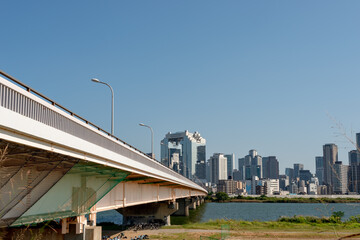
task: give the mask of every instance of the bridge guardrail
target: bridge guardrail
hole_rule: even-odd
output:
[[[175,175],[182,180],[191,182],[201,188],[201,187],[189,179],[174,171],[148,155],[136,148],[106,131],[89,121],[71,111],[42,94],[31,88],[15,78],[0,70],[0,75],[11,81],[28,92],[44,100],[65,114],[61,114],[38,102],[37,102],[7,86],[0,83],[0,106],[4,107],[20,114],[67,133],[112,151],[140,162],[147,165],[151,164],[154,168],[167,171],[173,175]],[[136,155],[131,151],[125,151],[123,144],[137,153]],[[85,127],[70,118],[76,118],[86,125]],[[101,132],[109,137],[107,138],[99,133]]]

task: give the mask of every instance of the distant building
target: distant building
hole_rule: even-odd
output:
[[[259,195],[267,195],[267,187],[262,185],[256,185],[256,190],[255,188],[256,193],[254,194]]]
[[[328,193],[328,187],[325,185],[321,185],[317,186],[317,194],[320,195],[327,195]]]
[[[242,182],[238,181],[230,180],[219,180],[217,187],[217,191],[220,192],[224,192],[228,194],[228,195],[232,195],[239,194],[239,193],[242,188]]]
[[[227,158],[221,153],[214,153],[213,156],[211,156],[209,160],[210,170],[210,181],[215,184],[218,184],[219,180],[226,180],[228,179],[227,168]]]
[[[265,185],[267,188],[266,194],[269,195],[274,195],[275,193],[279,194],[280,190],[279,185],[279,179],[269,179],[265,180]]]
[[[294,165],[294,179],[298,178],[300,174],[300,170],[303,170],[304,169],[304,165],[302,164],[297,163],[295,164]]]
[[[263,162],[265,166],[264,169],[264,178],[275,179],[279,179],[279,163],[275,156],[268,156],[270,157],[266,157],[262,158],[265,160]]]
[[[304,180],[300,180],[298,184],[299,184],[298,189],[298,193],[301,194],[307,194],[307,188]]]
[[[289,186],[289,177],[285,175],[279,175],[279,186],[280,190],[284,190],[282,191],[288,190]]]
[[[239,173],[238,173],[241,178],[240,180],[245,180],[245,166],[246,166],[245,162],[245,158],[239,158],[238,161],[238,169]]]
[[[353,193],[360,193],[360,165],[350,165],[349,168],[349,180],[348,178],[349,184],[349,192]]]
[[[349,184],[349,192],[354,193],[360,193],[360,154],[358,146],[359,146],[358,139],[359,141],[360,134],[358,133],[356,134],[357,144],[356,143],[358,150],[353,150],[349,152],[349,180],[348,178]]]
[[[332,194],[333,188],[333,182],[332,184],[333,176],[332,178],[335,162],[339,161],[338,160],[338,149],[337,145],[333,144],[325,144],[323,147],[323,155],[324,171],[324,175],[323,179],[324,185],[328,186],[328,194]]]
[[[165,165],[173,169],[191,180],[195,174],[197,169],[199,170],[198,175],[202,178],[204,173],[204,169],[206,169],[205,161],[206,159],[206,140],[197,132],[191,133],[187,130],[183,132],[170,133],[170,131],[161,142],[161,162]],[[197,167],[195,165],[203,165]]]
[[[235,169],[233,172],[233,180],[238,181],[242,181],[243,179],[243,175],[241,171]]]
[[[250,150],[248,155],[247,155],[243,158],[239,158],[238,162],[239,168],[239,170],[242,174],[243,179],[241,180],[252,180],[253,175],[259,177],[257,178],[262,178],[262,157],[258,155],[256,150],[252,149],[253,150]]]
[[[299,173],[300,182],[302,180],[306,181],[304,182],[307,183],[305,182],[310,182],[310,181],[313,176],[310,171],[311,170],[300,170]]]
[[[297,194],[298,192],[298,185],[294,182],[293,181],[290,185],[289,192],[293,194]]]
[[[223,155],[227,158],[227,169],[228,179],[233,179],[233,174],[235,163],[235,154],[227,154]]]
[[[341,161],[336,161],[333,167],[334,168],[334,172],[332,175],[333,193],[336,194],[346,194],[348,191],[347,187],[348,185],[348,166],[344,165],[343,166]]]
[[[196,178],[200,179],[201,180],[206,180],[206,162],[202,160],[200,161],[198,161],[195,166],[195,174]]]
[[[316,176],[319,180],[320,184],[323,184],[323,182],[324,168],[323,157],[319,156],[317,156],[316,158],[315,156],[316,168],[316,174],[315,174]]]
[[[308,185],[308,189],[307,191],[309,195],[317,195],[317,187],[318,185],[314,183],[309,183]]]
[[[292,182],[294,179],[294,169],[292,168],[286,168],[285,171],[285,175],[289,177],[289,182]]]
[[[359,165],[360,163],[360,154],[358,150],[353,150],[349,152],[349,165]]]

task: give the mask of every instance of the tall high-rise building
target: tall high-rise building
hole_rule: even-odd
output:
[[[353,150],[351,151],[350,151],[348,155],[349,157],[349,165],[359,165],[360,163],[360,152],[357,150]]]
[[[262,158],[265,160],[263,162],[265,166],[264,169],[264,174],[263,178],[274,179],[279,179],[279,163],[276,157],[274,156],[268,156],[270,157],[266,157]]]
[[[348,191],[348,187],[347,189],[348,183],[348,166],[344,165],[343,166],[341,161],[336,161],[334,165],[333,166],[332,182],[333,186],[333,193],[338,194],[346,194]]]
[[[356,151],[357,149],[360,153],[360,133],[356,133]]]
[[[294,169],[292,168],[286,168],[285,171],[285,175],[289,177],[289,183],[291,183],[294,179]]]
[[[304,169],[304,165],[302,164],[297,163],[295,164],[294,165],[294,179],[298,178],[300,173],[301,172],[299,171]]]
[[[228,179],[227,168],[227,158],[221,153],[214,153],[213,156],[211,156],[209,160],[210,170],[210,181],[213,183],[217,184],[219,181],[220,180],[226,180]]]
[[[253,156],[251,155],[252,156],[251,163],[251,175],[254,176],[258,176],[259,179],[263,178],[263,176],[262,157],[258,155]],[[255,151],[256,155],[258,153],[254,150],[251,150],[250,152],[251,154],[251,151]]]
[[[315,156],[316,170],[316,174],[315,174],[319,181],[319,184],[322,185],[323,183],[324,168],[323,161],[323,157],[319,156],[317,156],[316,158]]]
[[[238,169],[239,173],[236,174],[238,174],[237,177],[241,178],[237,180],[245,180],[245,158],[239,158],[238,161]]]
[[[262,178],[262,157],[258,155],[256,150],[250,150],[248,155],[247,155],[243,158],[239,158],[239,171],[242,172],[244,180],[251,180],[253,176],[257,176],[258,178]]]
[[[173,169],[189,179],[192,179],[196,172],[197,168],[202,178],[203,176],[203,170],[206,169],[205,161],[206,159],[206,140],[197,132],[191,133],[187,130],[183,132],[170,133],[170,131],[161,142],[161,160],[163,164]]]
[[[313,176],[310,171],[311,170],[300,170],[299,173],[299,177],[301,182],[303,180],[305,183],[310,182],[310,181]]]
[[[227,158],[227,169],[228,179],[233,179],[233,172],[235,165],[235,154],[227,154],[223,155]]]
[[[348,177],[349,185],[349,191],[353,193],[360,193],[360,144],[360,133],[356,133],[356,149],[349,152],[349,173]]]
[[[338,160],[338,149],[337,145],[333,144],[325,144],[323,147],[323,157],[324,173],[323,180],[324,184],[328,186],[329,193],[331,194],[331,192],[333,189],[332,177],[334,169],[334,165]]]

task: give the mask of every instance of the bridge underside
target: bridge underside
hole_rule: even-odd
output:
[[[0,227],[22,225],[50,220],[82,215],[89,213],[92,207],[115,186],[126,178],[130,173],[116,168],[112,168],[63,155],[42,150],[26,146],[0,140],[0,149],[2,149],[0,161]]]
[[[174,202],[179,198],[203,195],[201,192],[192,190],[170,182],[106,166],[60,154],[0,139],[0,227],[19,226],[51,220],[61,219],[109,210],[123,208],[155,202]]]

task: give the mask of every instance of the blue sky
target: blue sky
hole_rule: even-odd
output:
[[[360,113],[357,109],[356,101],[360,88],[360,14],[360,1],[138,1],[0,1],[1,14],[0,19],[1,34],[0,41],[0,68],[6,72],[89,120],[110,131],[110,91],[104,86],[93,83],[89,79],[95,77],[110,84],[115,90],[115,135],[146,152],[150,151],[150,131],[137,125],[141,122],[152,126],[155,133],[155,154],[159,157],[160,141],[166,133],[186,130],[199,132],[207,141],[207,158],[215,152],[235,153],[237,158],[246,155],[250,149],[257,149],[261,156],[275,155],[279,158],[281,171],[295,163],[304,163],[306,169],[314,170],[315,156],[322,155],[322,144],[335,142],[339,147],[339,159],[348,164],[347,152],[354,148],[339,132],[330,116],[340,122],[349,136],[360,131]]]

